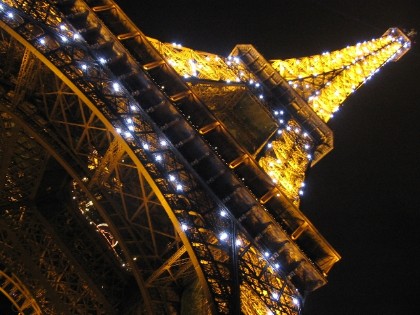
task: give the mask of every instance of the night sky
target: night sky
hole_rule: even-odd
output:
[[[419,183],[420,143],[420,79],[420,58],[418,45],[414,44],[412,50],[396,63],[390,63],[347,100],[342,108],[328,124],[335,134],[335,149],[308,172],[301,208],[322,234],[341,255],[342,259],[330,272],[328,284],[310,295],[305,302],[304,315],[351,314],[393,314],[418,313],[420,306],[420,281],[418,256],[420,239],[417,227],[420,221]],[[119,1],[121,6],[145,34],[166,42],[178,42],[188,47],[227,56],[236,44],[253,44],[267,59],[299,57],[334,50],[382,35],[390,27],[420,30],[420,9],[416,0],[390,1],[386,0],[362,1],[232,1],[228,4],[216,1],[177,1],[168,6],[154,1]]]

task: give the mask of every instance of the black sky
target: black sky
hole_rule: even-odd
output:
[[[398,62],[389,64],[346,101],[343,107],[329,124],[335,135],[335,149],[308,172],[306,193],[302,201],[301,208],[322,234],[343,257],[330,273],[329,284],[308,296],[304,308],[304,315],[353,314],[415,314],[420,308],[419,242],[420,204],[420,130],[420,50],[415,43],[413,49]],[[175,1],[171,3],[152,1],[132,1],[117,1],[146,35],[168,42],[178,41],[185,46],[227,56],[236,44],[253,44],[267,59],[297,57],[320,53],[324,51],[337,49],[379,36],[392,26],[420,29],[420,8],[417,0],[313,1],[223,1]]]

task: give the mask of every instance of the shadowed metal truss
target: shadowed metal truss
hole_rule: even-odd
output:
[[[19,176],[8,181],[17,190],[15,199],[10,200],[10,192],[5,197],[7,208],[18,218],[22,211],[29,213],[33,202],[38,203],[41,197],[46,200],[38,208],[50,209],[51,199],[44,190],[52,187],[42,181],[43,169],[48,168],[48,158],[42,155],[54,157],[72,180],[60,184],[71,193],[73,201],[60,206],[67,209],[71,207],[102,235],[104,223],[115,241],[111,252],[121,264],[120,268],[134,277],[142,298],[136,309],[149,313],[174,313],[179,309],[180,293],[196,275],[195,269],[202,278],[201,287],[209,288],[219,312],[229,312],[233,287],[229,245],[219,240],[215,228],[218,224],[219,211],[223,206],[215,195],[205,187],[190,166],[173,148],[172,141],[161,132],[177,124],[180,131],[172,131],[171,136],[192,143],[202,141],[175,111],[163,113],[153,121],[138,103],[149,108],[169,104],[152,88],[146,74],[136,75],[135,87],[143,90],[141,103],[120,91],[111,72],[95,60],[90,47],[61,46],[48,26],[30,18],[32,8],[26,7],[28,15],[15,11],[14,18],[20,22],[16,25],[2,25],[12,36],[5,35],[4,46],[20,47],[14,55],[15,63],[5,75],[10,81],[4,92],[1,109],[6,119],[18,126],[23,139],[30,139],[31,146],[43,148],[37,151],[28,163],[14,163],[19,156],[17,152],[10,153],[12,158],[9,164],[3,164],[5,177],[24,173],[20,185]],[[45,300],[41,307],[52,312],[61,307],[61,312],[83,313],[95,308],[106,314],[114,307],[129,307],[116,304],[109,305],[109,301],[102,293],[102,285],[89,278],[91,268],[77,263],[77,250],[70,253],[68,270],[73,270],[79,276],[85,274],[87,283],[94,289],[88,301],[67,301],[70,288],[63,285],[58,293],[56,287],[50,288],[48,278],[56,275],[47,272],[59,262],[49,260],[49,268],[41,268],[32,288],[47,286]],[[289,309],[287,300],[298,293],[285,288],[285,282],[252,256],[259,252],[243,234],[244,250],[242,261],[247,270],[248,288],[252,288],[259,294],[267,296],[265,303],[273,308]],[[209,152],[195,151],[210,165],[220,163],[219,157],[209,159]],[[287,292],[281,296],[283,303],[274,300],[266,293],[274,289]],[[80,296],[84,281],[79,280],[81,287],[72,288],[74,296]],[[131,137],[124,133],[125,141],[121,138],[119,129],[134,131]],[[10,204],[28,202],[28,206],[12,208]],[[33,160],[45,161],[44,167],[33,166]],[[188,239],[180,224],[188,224]],[[171,119],[173,123],[164,125],[158,119]],[[50,237],[58,242],[63,238],[57,233]],[[33,244],[34,249],[41,250],[46,244]],[[119,288],[124,291],[127,286],[120,283]],[[31,76],[23,73],[30,68]],[[19,92],[27,83],[29,88]],[[55,246],[57,251],[66,245]],[[257,280],[264,274],[265,281]],[[210,181],[215,181],[224,171]],[[54,251],[50,256],[59,257]],[[74,307],[63,306],[68,302]],[[156,127],[156,119],[162,127]],[[23,235],[29,232],[21,228]],[[48,230],[38,227],[39,232]],[[206,307],[213,308],[211,301]],[[185,245],[190,249],[186,255]],[[166,163],[156,163],[163,159]],[[33,181],[28,180],[33,173]],[[65,73],[67,77],[58,74]]]

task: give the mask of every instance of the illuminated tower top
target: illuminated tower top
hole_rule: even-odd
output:
[[[295,58],[283,60],[273,60],[272,65],[289,83],[319,116],[326,122],[330,119],[343,103],[347,97],[373,76],[383,65],[390,61],[397,61],[411,48],[411,42],[407,35],[397,28],[390,28],[379,38],[349,46],[343,49],[302,58]]]

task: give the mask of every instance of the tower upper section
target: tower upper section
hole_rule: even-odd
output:
[[[323,121],[327,122],[344,102],[346,98],[368,80],[387,62],[399,60],[411,47],[411,43],[409,37],[397,28],[390,28],[379,38],[349,46],[343,49],[302,58],[294,58],[283,60],[271,60],[272,65],[289,83],[309,105]]]
[[[333,134],[325,124],[341,106],[346,98],[368,80],[387,62],[397,60],[411,48],[410,38],[397,28],[390,28],[380,37],[335,51],[307,57],[268,61],[250,45],[238,45],[227,58],[221,56],[184,47],[177,43],[163,43],[155,39],[148,39],[178,74],[182,76],[192,89],[224,122],[237,138],[259,162],[263,168],[282,189],[291,200],[298,204],[307,167],[316,162],[333,148]],[[272,112],[271,120],[256,106],[252,106],[251,114],[241,128],[231,122],[237,117],[247,117],[245,107],[239,100],[244,98],[247,90]],[[236,113],[239,108],[241,113]]]
[[[327,122],[340,107],[346,99],[350,95],[373,76],[383,66],[390,61],[398,61],[411,47],[411,41],[408,35],[394,27],[387,30],[381,37],[368,41],[360,42],[353,46],[348,46],[340,50],[299,58],[293,58],[282,60],[278,59],[269,61],[272,67],[276,70],[323,121]],[[256,81],[254,75],[241,66],[237,58],[231,56],[226,58],[210,53],[198,51],[183,47],[177,43],[163,43],[157,40],[149,38],[151,42],[164,56],[177,72],[186,79],[195,79],[217,81],[222,81],[227,83],[244,82],[252,83]]]

